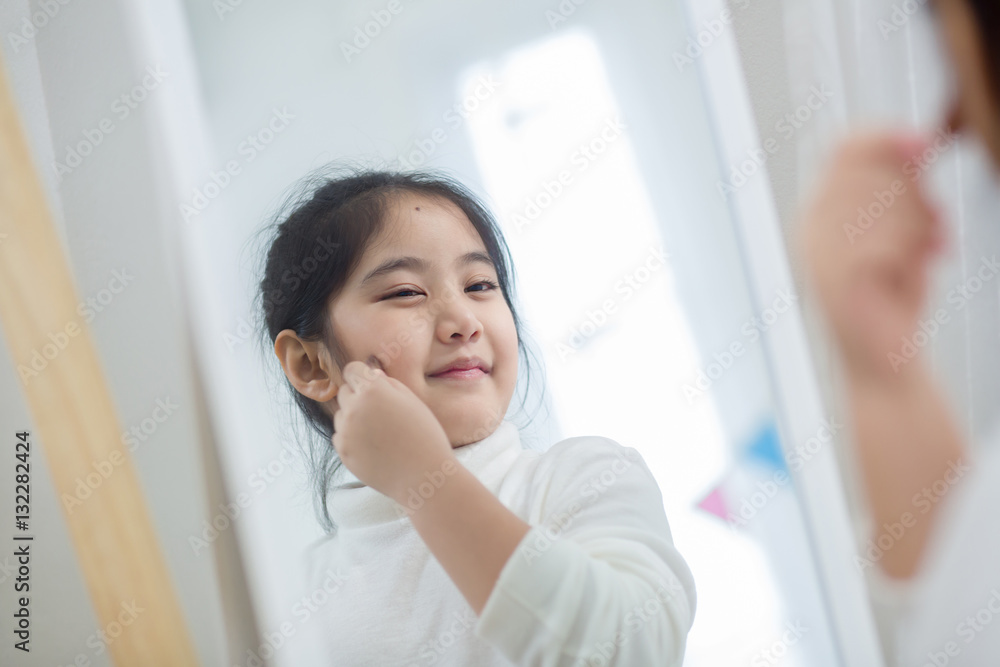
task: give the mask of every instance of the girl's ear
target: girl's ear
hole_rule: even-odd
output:
[[[280,332],[275,340],[274,350],[289,381],[298,392],[311,399],[324,404],[334,399],[343,380],[340,371],[325,346],[319,341],[303,341],[291,328]]]

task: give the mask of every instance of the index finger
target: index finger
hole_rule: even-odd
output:
[[[350,361],[344,368],[343,375],[345,383],[353,390],[357,390],[364,384],[385,375],[384,371],[381,367],[381,364],[375,356],[371,355],[364,363],[359,360]]]

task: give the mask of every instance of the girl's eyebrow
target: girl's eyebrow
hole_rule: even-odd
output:
[[[362,287],[377,277],[388,274],[396,270],[409,269],[418,272],[425,272],[429,266],[427,261],[417,257],[409,256],[391,258],[383,262],[364,277],[358,285]],[[475,263],[483,263],[495,269],[494,263],[488,254],[478,251],[469,251],[456,259],[455,266],[460,267]]]

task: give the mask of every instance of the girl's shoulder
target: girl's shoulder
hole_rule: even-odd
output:
[[[609,437],[590,435],[567,438],[556,443],[529,462],[532,467],[530,485],[539,495],[534,499],[544,505],[560,504],[584,497],[595,499],[599,496],[606,501],[620,500],[631,503],[645,498],[658,504],[662,504],[662,495],[655,479],[639,451],[632,447],[624,446]]]
[[[605,470],[612,466],[615,470],[624,471],[637,464],[648,472],[648,468],[640,452],[632,447],[624,446],[609,437],[593,435],[568,437],[554,444],[538,456],[539,472],[555,475],[578,476],[589,472]]]

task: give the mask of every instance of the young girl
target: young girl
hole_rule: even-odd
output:
[[[696,606],[692,573],[673,544],[660,490],[638,451],[598,436],[567,438],[542,453],[522,448],[517,427],[505,418],[517,381],[522,325],[512,306],[509,253],[492,215],[466,188],[446,177],[429,173],[365,171],[326,181],[278,225],[267,256],[260,292],[265,328],[298,405],[320,440],[313,461],[321,519],[330,534],[309,549],[310,590],[324,589],[329,595],[311,623],[320,623],[334,665],[625,665],[643,667],[680,664]]]

